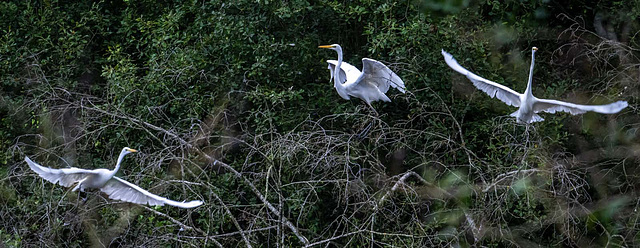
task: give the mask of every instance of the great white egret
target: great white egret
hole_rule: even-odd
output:
[[[25,160],[31,169],[44,179],[55,184],[57,183],[65,187],[69,187],[77,183],[72,192],[78,190],[83,191],[87,188],[97,188],[108,195],[111,199],[124,201],[139,204],[147,204],[153,206],[157,206],[169,205],[184,208],[191,208],[199,206],[204,203],[198,200],[187,202],[179,202],[155,195],[135,185],[115,176],[125,155],[138,151],[125,146],[122,150],[118,158],[115,168],[111,170],[101,168],[99,169],[89,170],[72,167],[71,168],[55,169],[42,166],[32,161],[29,157],[25,156]]]
[[[545,120],[536,113],[542,112],[553,113],[562,111],[567,112],[573,115],[582,114],[588,111],[607,114],[615,114],[629,105],[626,101],[619,101],[605,105],[581,105],[555,100],[535,98],[532,94],[532,77],[534,68],[535,52],[539,49],[532,47],[532,57],[527,87],[523,95],[507,87],[483,78],[467,70],[458,64],[452,55],[442,50],[441,52],[447,64],[456,71],[466,76],[469,80],[473,82],[474,86],[487,94],[491,97],[495,97],[507,104],[516,107],[520,108],[511,114],[519,123],[529,123],[542,121]]]
[[[367,58],[362,59],[363,68],[362,72],[355,67],[343,61],[343,55],[341,46],[337,44],[319,46],[319,48],[324,48],[334,50],[338,53],[338,60],[327,60],[329,70],[334,81],[334,86],[340,96],[344,99],[349,100],[351,96],[356,97],[361,99],[375,111],[371,105],[371,102],[381,100],[387,102],[391,101],[385,94],[388,90],[390,86],[399,90],[400,92],[405,93],[405,85],[402,79],[381,62]]]

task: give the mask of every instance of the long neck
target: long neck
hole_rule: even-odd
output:
[[[338,61],[336,67],[334,71],[334,87],[339,88],[345,87],[342,84],[342,83],[344,79],[339,78],[341,74],[340,73],[341,69],[341,65],[343,61],[343,56],[342,51],[343,50],[340,49],[336,50],[338,54]]]
[[[112,170],[114,174],[120,169],[120,165],[125,155],[127,154],[124,149],[123,150],[120,154],[119,156],[115,167],[114,170]]]
[[[532,50],[532,58],[531,62],[529,78],[528,79],[527,87],[525,91],[525,95],[533,96],[532,95],[532,79],[534,70],[535,58],[535,50]]]

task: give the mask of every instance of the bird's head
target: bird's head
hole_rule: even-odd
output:
[[[318,48],[322,48],[329,49],[333,50],[340,51],[342,50],[340,45],[336,44],[332,44],[330,45],[326,45],[318,46]]]
[[[137,150],[129,148],[130,147],[124,147],[122,151],[123,154],[133,153],[138,152]]]
[[[534,54],[537,50],[538,52],[538,48],[536,47],[532,47],[532,51]]]

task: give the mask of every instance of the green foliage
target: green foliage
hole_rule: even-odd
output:
[[[18,234],[11,235],[1,229],[0,230],[0,238],[5,246],[8,247],[12,248],[17,247],[21,247],[21,240]]]
[[[359,247],[386,246],[424,247],[441,246],[577,246],[617,244],[631,247],[638,243],[634,195],[637,185],[635,158],[637,118],[587,114],[580,117],[544,114],[545,122],[527,126],[518,125],[508,115],[516,110],[476,90],[466,78],[455,73],[442,61],[441,48],[453,54],[461,64],[477,74],[522,92],[528,75],[531,46],[540,47],[534,78],[534,94],[539,97],[568,99],[599,104],[615,99],[636,99],[638,95],[617,81],[637,77],[637,70],[610,77],[606,71],[621,68],[637,68],[637,38],[626,35],[631,55],[600,58],[588,48],[625,47],[608,41],[595,47],[593,32],[573,32],[577,24],[558,15],[580,16],[591,24],[597,13],[607,20],[612,30],[637,31],[638,6],[623,1],[562,4],[549,1],[328,1],[127,1],[69,2],[52,0],[0,2],[0,119],[0,238],[7,246],[85,246],[101,244],[139,246],[243,246],[244,242],[287,247],[304,245],[285,222],[285,218],[306,237],[319,245]],[[81,196],[36,177],[21,161],[25,154],[50,167],[110,168],[122,146],[141,149],[141,153],[126,158],[119,176],[161,195],[177,200],[202,199],[206,205],[190,210],[154,206],[159,214],[131,204],[115,203],[95,191]],[[343,101],[334,91],[324,61],[336,57],[336,52],[318,49],[317,45],[341,43],[346,61],[359,68],[364,57],[380,60],[403,78],[409,92],[388,91],[391,102],[372,104],[379,114],[374,116],[360,100]],[[212,162],[207,155],[231,165],[239,175]],[[370,125],[366,138],[357,134]]]

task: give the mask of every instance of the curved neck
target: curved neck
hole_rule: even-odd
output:
[[[531,62],[529,78],[528,79],[527,87],[525,91],[525,95],[533,96],[532,95],[532,79],[534,70],[535,58],[535,50],[532,50],[532,58]]]
[[[125,155],[127,154],[125,150],[123,149],[119,156],[115,167],[114,170],[112,170],[114,174],[120,169],[120,165]]]
[[[339,88],[339,87],[343,87],[342,83],[343,81],[344,80],[338,77],[340,77],[341,65],[343,61],[343,56],[342,51],[343,50],[340,49],[336,50],[338,54],[338,61],[336,67],[334,71],[334,87]]]

